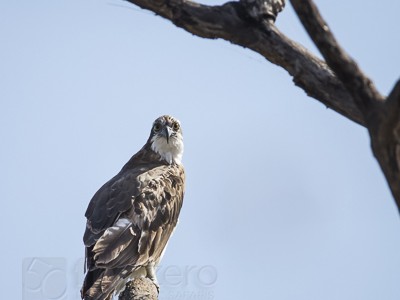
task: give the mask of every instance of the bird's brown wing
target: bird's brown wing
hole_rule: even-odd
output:
[[[88,219],[84,239],[86,247],[86,255],[88,274],[92,272],[93,277],[88,276],[89,282],[84,282],[83,292],[93,294],[110,289],[123,274],[127,267],[131,269],[151,263],[157,263],[177,222],[183,199],[184,189],[184,169],[178,165],[166,165],[162,164],[146,169],[132,169],[116,176],[102,187],[93,197],[86,213]],[[112,276],[105,276],[106,273],[112,273]],[[105,271],[100,274],[98,270]]]
[[[137,179],[138,173],[143,170],[137,169],[130,169],[132,170],[122,171],[106,183],[95,193],[90,202],[85,214],[87,221],[86,228],[83,240],[86,247],[92,246],[98,240],[105,230],[111,227],[116,222],[118,217],[123,213],[129,210],[132,206],[131,198],[139,193]]]

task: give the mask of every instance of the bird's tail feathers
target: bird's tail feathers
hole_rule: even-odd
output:
[[[112,295],[116,288],[120,285],[124,278],[122,275],[129,274],[128,270],[124,270],[124,268],[120,268],[116,269],[97,269],[90,271],[88,271],[85,277],[82,289],[81,290],[81,298],[85,300],[107,300],[111,299]]]

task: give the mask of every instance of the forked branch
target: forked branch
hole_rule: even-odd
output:
[[[373,153],[377,159],[386,178],[396,202],[398,208],[400,211],[400,92],[399,81],[387,99],[380,95],[372,82],[361,70],[352,58],[342,49],[312,0],[290,0],[300,20],[310,36],[330,67],[335,73],[351,95],[355,101],[356,105],[362,113],[370,135]]]
[[[351,120],[364,126],[369,130],[373,152],[382,168],[397,204],[400,209],[400,107],[399,85],[398,83],[388,98],[381,96],[374,86],[371,80],[362,72],[355,62],[340,46],[314,4],[311,0],[290,0],[301,21],[327,62],[321,60],[297,43],[291,40],[278,30],[273,22],[277,13],[283,8],[284,0],[242,0],[238,2],[228,2],[219,6],[208,6],[185,0],[126,0],[132,3],[149,10],[169,20],[179,27],[191,33],[200,37],[213,39],[220,38],[241,46],[251,49],[265,57],[269,61],[285,69],[293,78],[294,83],[304,90],[307,94]]]

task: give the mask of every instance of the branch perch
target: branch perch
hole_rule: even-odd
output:
[[[125,290],[119,295],[119,300],[158,300],[158,292],[156,287],[150,279],[143,277],[140,278],[136,278],[126,284]]]

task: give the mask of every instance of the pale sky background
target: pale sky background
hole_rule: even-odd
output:
[[[185,141],[184,163],[187,171],[187,191],[179,225],[167,249],[159,274],[162,300],[182,299],[197,300],[242,299],[309,300],[400,299],[400,218],[380,168],[371,153],[367,131],[310,98],[293,84],[286,71],[268,62],[259,55],[224,41],[206,40],[193,36],[151,13],[120,0],[1,0],[0,5],[0,113],[2,214],[1,275],[2,299],[77,299],[82,277],[84,213],[91,197],[102,184],[117,173],[126,161],[146,142],[153,119],[163,114],[172,114],[182,121]],[[400,76],[400,1],[325,1],[316,2],[340,42],[374,81],[381,92],[386,95]],[[289,4],[278,19],[277,25],[285,34],[316,52]]]

